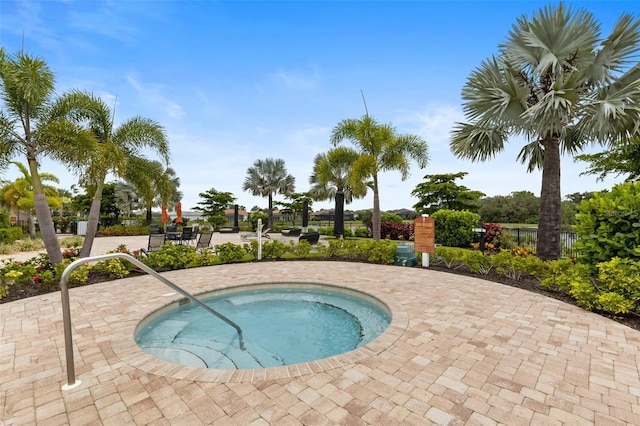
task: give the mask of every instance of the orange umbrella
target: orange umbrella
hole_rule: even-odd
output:
[[[166,205],[163,205],[162,208],[162,212],[161,221],[163,224],[167,222],[169,220],[169,216],[168,214]]]
[[[181,223],[183,222],[182,217],[182,207],[181,202],[178,202],[176,205],[176,211],[177,217],[175,221],[177,223]]]

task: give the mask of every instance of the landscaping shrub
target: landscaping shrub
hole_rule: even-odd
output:
[[[385,222],[402,223],[403,221],[402,217],[396,214],[392,213],[381,213],[381,222]]]
[[[129,236],[148,235],[150,232],[150,226],[134,226],[114,225],[98,230],[96,234],[98,236]]]
[[[17,227],[12,227],[0,228],[0,243],[9,244],[21,239],[22,239],[23,235],[23,228],[15,226]]]
[[[368,261],[372,263],[392,264],[394,262],[397,248],[397,243],[390,240],[385,240],[375,241],[371,239],[361,240],[329,240],[327,246],[319,246],[318,250],[325,258],[336,258],[349,260]]]
[[[640,261],[629,259],[616,258],[607,261],[598,263],[596,276],[592,276],[590,265],[575,262],[567,259],[556,261],[550,263],[550,275],[541,281],[544,286],[558,289],[570,295],[575,299],[577,304],[585,309],[615,314],[631,312],[639,313],[640,307]]]
[[[358,249],[360,240],[353,240],[335,239],[333,240],[328,240],[326,245],[320,246],[318,247],[319,251],[324,257],[331,258],[340,258],[350,260],[356,260],[360,259],[361,254]]]
[[[263,226],[263,230],[266,228],[268,219],[268,215],[266,213],[259,211],[255,211],[257,212],[252,212],[249,218],[248,222],[250,223],[251,227],[251,231],[255,232],[257,229],[258,219],[262,219]]]
[[[293,253],[296,257],[303,258],[308,257],[311,251],[312,246],[311,245],[307,240],[303,240],[299,241],[296,247],[292,249]],[[293,246],[293,241],[291,241],[291,245]]]
[[[289,253],[293,252],[293,241],[291,241],[287,244],[273,240],[263,240],[261,255],[262,259],[279,259]],[[244,244],[245,253],[248,253],[252,259],[258,259],[258,241],[254,239],[248,244]]]
[[[4,209],[0,209],[0,228],[6,228],[10,227],[10,215],[8,211]]]
[[[450,247],[469,247],[473,241],[475,236],[473,228],[477,227],[480,217],[478,214],[467,211],[459,211],[443,209],[435,212],[432,216],[435,222],[435,243]]]
[[[71,237],[67,237],[60,240],[60,246],[63,247],[69,248],[74,247],[80,247],[83,245],[84,241],[84,237],[80,236],[75,236]]]
[[[465,265],[463,261],[464,257],[464,251],[465,249],[453,247],[436,246],[434,254],[437,262],[441,262],[449,269],[457,269]]]
[[[369,240],[360,240],[359,242],[362,251],[367,260],[372,263],[393,264],[395,260],[398,244],[389,240],[384,239],[379,241]]]
[[[494,256],[490,255],[485,255],[479,251],[464,249],[461,253],[463,257],[461,261],[469,268],[470,272],[479,274],[484,275],[488,275],[493,268],[494,264],[492,260]]]
[[[246,249],[242,246],[228,242],[223,244],[217,245],[215,247],[217,253],[222,263],[236,263],[242,261],[247,254]]]
[[[384,238],[394,240],[412,240],[414,233],[413,223],[381,222],[381,236]]]
[[[354,236],[356,237],[365,238],[370,236],[370,233],[369,228],[365,227],[356,227],[354,231]]]
[[[614,186],[610,192],[596,192],[591,199],[582,201],[577,208],[575,231],[578,236],[578,240],[573,247],[579,254],[578,261],[591,265],[592,273],[598,263],[608,261],[616,257],[640,260],[640,182],[627,182]]]
[[[194,246],[184,245],[178,244],[177,246],[169,242],[162,245],[162,250],[150,253],[148,258],[144,256],[138,257],[141,261],[153,269],[161,271],[181,269],[203,266],[213,265],[221,262],[209,250],[204,250],[202,254],[198,253]],[[241,251],[243,247],[235,246],[240,248]]]
[[[503,232],[503,230],[499,223],[492,223],[490,222],[485,224],[485,242],[490,243],[494,245],[494,247],[499,248],[500,246],[499,242]]]
[[[320,227],[316,230],[322,235],[329,236],[333,236],[333,227]]]
[[[41,249],[45,247],[44,243],[41,239],[37,239],[33,240],[29,238],[24,238],[26,239],[17,240],[9,246],[12,252],[25,252],[36,251]]]
[[[525,248],[519,248],[510,250],[501,250],[492,257],[492,261],[496,269],[497,273],[508,277],[512,279],[519,280],[525,275],[533,276],[537,278],[546,274],[547,265],[539,258],[535,256],[531,249]]]
[[[549,276],[548,267],[546,263],[535,256],[530,250],[526,249],[509,251],[505,250],[500,250],[493,254],[484,255],[480,252],[468,249],[437,246],[435,250],[436,261],[453,270],[463,267],[468,268],[470,272],[487,275],[493,270],[497,273],[518,280],[525,276],[533,276],[540,280],[544,277]]]

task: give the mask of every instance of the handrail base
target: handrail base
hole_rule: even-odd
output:
[[[81,380],[77,380],[72,384],[71,385],[67,384],[63,385],[61,388],[62,391],[69,391],[78,388],[81,384],[82,383]]]

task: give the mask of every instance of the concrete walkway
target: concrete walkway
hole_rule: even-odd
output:
[[[0,402],[2,424],[73,425],[97,424],[114,425],[271,425],[392,425],[396,424],[481,425],[638,425],[640,416],[640,332],[567,304],[532,293],[486,281],[421,269],[352,263],[299,261],[226,265],[171,272],[163,274],[192,293],[244,284],[280,281],[327,283],[364,291],[386,302],[393,314],[391,326],[380,337],[364,347],[342,355],[293,366],[252,370],[197,369],[168,363],[148,355],[136,346],[133,337],[136,326],[151,312],[179,298],[149,275],[71,289],[71,306],[74,334],[75,364],[80,386],[68,392],[60,389],[66,382],[64,343],[59,292],[0,305]]]
[[[148,243],[148,235],[143,236],[102,237],[96,237],[92,246],[91,255],[95,255],[104,254],[110,251],[114,251],[121,243],[131,250],[137,250],[141,248],[146,248]],[[236,233],[222,234],[217,232],[213,234],[211,245],[221,244],[227,242],[232,242],[238,244],[246,243],[242,241],[240,233]],[[11,259],[22,261],[26,260],[47,251],[42,250],[31,252],[22,252],[10,254],[0,254],[0,260]],[[275,234],[271,237],[279,241],[288,243],[288,241],[292,240],[297,242],[297,238],[287,238],[279,234]],[[60,240],[70,236],[68,235],[61,235]]]

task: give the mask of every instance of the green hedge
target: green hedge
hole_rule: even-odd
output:
[[[575,231],[578,236],[578,240],[573,247],[579,254],[578,260],[589,265],[594,273],[597,264],[608,261],[616,257],[640,260],[640,182],[626,182],[613,187],[610,192],[603,192],[595,193],[591,199],[583,201],[577,208]]]
[[[10,244],[17,240],[21,240],[24,234],[21,227],[15,226],[17,227],[0,228],[0,242],[6,244]]]
[[[460,211],[443,209],[434,213],[432,216],[435,222],[435,243],[449,247],[469,247],[474,240],[475,236],[473,228],[477,227],[481,217],[478,214],[467,211]]]

